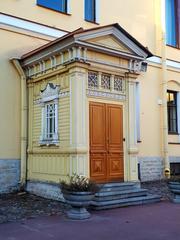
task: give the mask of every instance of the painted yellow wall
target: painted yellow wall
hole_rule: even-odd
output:
[[[118,6],[117,4],[117,0],[99,0],[100,9],[99,13],[100,25],[104,25],[114,23],[118,23],[123,27],[131,34],[146,46],[154,52],[155,52],[155,34],[156,34],[154,22],[155,18],[155,4],[157,0],[146,1],[142,0],[138,0],[138,5],[136,0],[118,0]],[[84,20],[84,0],[70,0],[70,11],[71,15],[67,15],[38,6],[36,4],[36,0],[20,0],[16,1],[12,0],[7,0],[5,1],[0,1],[0,8],[2,12],[27,19],[31,20],[51,26],[63,29],[70,31],[74,30],[80,27],[87,28],[97,27],[97,24],[90,23]]]
[[[180,140],[180,136],[178,135],[170,135],[169,133],[168,137],[168,141],[169,143],[173,143],[174,144],[169,144],[169,152],[170,156],[179,156],[180,154],[180,144],[179,146]],[[171,90],[175,91],[180,92],[180,82],[179,73],[175,71],[171,71],[173,70],[169,71],[168,72],[168,89]]]
[[[140,116],[141,140],[142,142],[138,144],[140,149],[139,154],[141,156],[162,156],[162,115],[162,105],[158,104],[158,100],[162,100],[161,88],[162,86],[161,78],[162,78],[161,68],[153,65],[149,65],[148,68],[147,73],[140,75],[138,79],[140,83],[140,105],[141,109]],[[179,92],[180,90],[180,81],[179,76],[180,72],[172,68],[168,68],[167,76],[168,86],[168,90],[173,90]],[[180,156],[180,150],[179,145],[169,145],[169,156]],[[179,143],[180,140],[178,135],[168,135],[168,142]]]
[[[145,46],[154,54],[161,55],[161,50],[160,45],[161,37],[160,18],[159,14],[160,8],[160,0],[150,0],[146,1],[142,0],[131,0],[100,0],[100,24],[98,25],[84,21],[84,0],[70,0],[71,10],[71,15],[67,15],[37,6],[35,0],[7,0],[5,1],[0,1],[0,8],[2,12],[65,30],[71,31],[79,27],[90,28],[117,22]],[[41,36],[35,37],[34,33],[27,35],[21,30],[0,30],[1,42],[0,50],[1,54],[0,63],[0,82],[2,87],[0,89],[0,104],[2,104],[1,113],[0,136],[0,150],[0,159],[5,158],[20,158],[20,79],[14,67],[9,63],[9,59],[13,57],[19,57],[23,54],[44,44],[50,40]],[[161,78],[162,78],[160,65],[151,64],[148,68],[147,72],[137,78],[140,83],[141,97],[141,143],[138,144],[139,148],[139,156],[162,156],[162,140],[161,107],[158,103],[158,99],[162,99],[161,92]],[[64,165],[65,162],[70,162],[70,156],[66,154],[62,154],[61,161],[54,152],[49,161],[45,154],[36,153],[33,158],[30,154],[29,160],[30,168],[33,170],[29,172],[29,177],[35,179],[58,181],[59,175],[66,173],[66,169],[69,169],[69,165]],[[38,106],[34,106],[34,114],[33,141],[32,145],[35,150],[39,149],[38,142],[40,131],[40,118]],[[168,85],[169,89],[179,90],[180,78],[180,70],[170,68],[168,72],[167,78],[169,82]],[[63,108],[60,107],[59,113],[62,118],[59,126],[61,134],[64,138],[64,144],[68,146],[70,130],[63,125],[63,121],[67,123],[69,116],[63,113]],[[167,57],[180,62],[180,57],[179,50],[167,46]],[[180,156],[179,145],[169,145],[169,155]],[[43,82],[44,85],[40,85],[33,89],[34,99],[38,96],[39,90],[49,81],[61,81],[51,79]],[[89,57],[96,58],[103,60],[107,60],[106,55],[89,52]],[[64,105],[64,109],[67,108],[70,100],[66,99],[60,99],[60,106]],[[115,64],[119,63],[119,59],[112,57],[107,59]],[[169,136],[169,142],[178,141],[177,136]],[[93,67],[98,70],[98,65]],[[45,166],[40,166],[43,161]],[[122,61],[123,65],[128,62]],[[57,169],[63,170],[59,173]],[[171,81],[176,81],[176,84]],[[22,32],[21,34],[16,32]]]
[[[160,90],[160,78],[157,77],[161,75],[161,70],[158,68],[154,68],[156,67],[149,66],[147,71],[148,72],[143,74],[138,78],[140,85],[140,110],[141,108],[140,117],[140,133],[141,139],[140,139],[142,142],[138,144],[140,150],[139,153],[140,156],[160,156],[161,154],[161,133],[160,128],[161,130],[160,114],[161,108],[158,104],[158,99],[161,99]]]
[[[1,54],[0,61],[0,86],[0,103],[1,107],[0,130],[0,159],[20,159],[20,79],[18,74],[13,66],[9,60],[14,57],[20,57],[24,53],[30,50],[34,47],[36,47],[46,42],[39,39],[32,38],[32,37],[14,33],[14,32],[7,31],[0,29],[0,36],[1,40],[0,49]]]

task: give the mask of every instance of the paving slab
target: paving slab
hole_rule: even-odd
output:
[[[158,240],[180,240],[180,205],[164,201],[164,202],[153,204],[138,206],[101,211],[91,211],[92,215],[91,219],[80,221],[67,219],[65,216],[54,216],[40,217],[19,222],[5,223],[0,225],[0,240],[52,240],[92,240]]]

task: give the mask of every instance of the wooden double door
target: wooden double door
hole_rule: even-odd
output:
[[[101,182],[122,181],[124,180],[123,153],[123,111],[122,106],[118,105],[93,102],[90,102],[89,110],[90,122],[89,127],[90,125],[90,175],[91,179],[97,182]]]

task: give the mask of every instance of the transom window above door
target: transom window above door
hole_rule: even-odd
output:
[[[106,73],[97,72],[93,71],[89,71],[88,74],[88,84],[87,84],[89,89],[94,89],[102,91],[111,92],[117,92],[121,94],[125,94],[125,91],[126,89],[124,77],[116,75],[113,75]]]
[[[65,13],[68,13],[68,1],[70,0],[37,0],[37,5],[41,6],[57,11]]]

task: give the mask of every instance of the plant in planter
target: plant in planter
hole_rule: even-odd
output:
[[[168,185],[170,190],[173,194],[174,196],[172,200],[174,203],[180,203],[180,176],[171,176],[170,180],[168,181]]]
[[[90,205],[92,199],[94,198],[95,193],[99,191],[99,189],[98,185],[89,179],[83,176],[80,176],[76,174],[73,174],[69,179],[68,181],[60,181],[60,184],[61,190],[65,199],[67,203],[71,205],[72,209],[71,209],[67,212],[67,216],[72,219],[82,220],[90,217],[90,213],[85,209]]]

